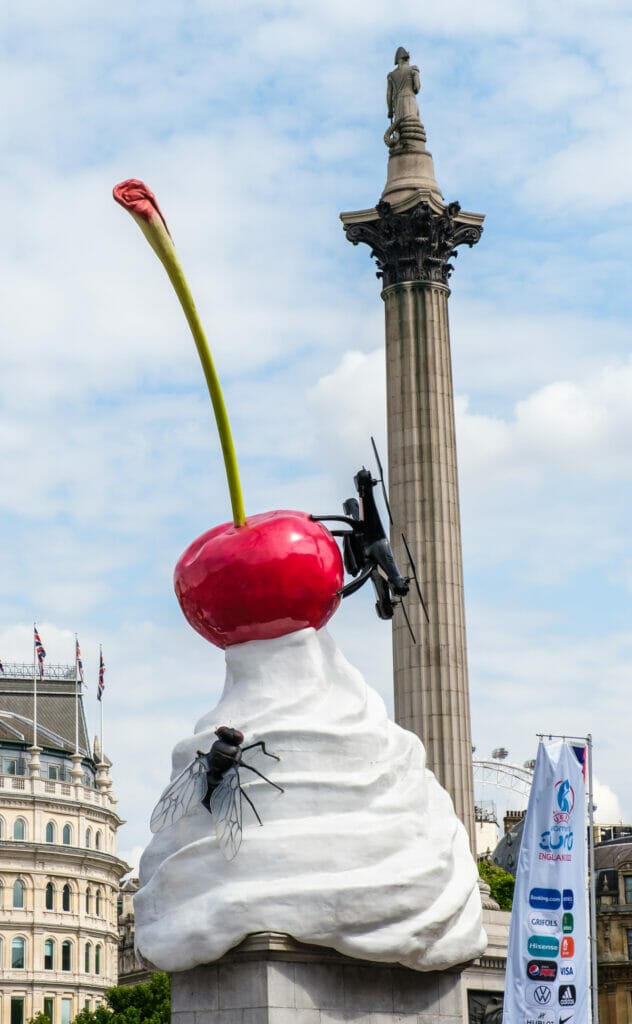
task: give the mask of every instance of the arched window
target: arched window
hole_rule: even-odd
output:
[[[49,881],[46,885],[45,892],[45,910],[54,910],[54,899],[55,889],[53,883]]]
[[[98,829],[95,835],[95,849],[99,850],[101,849],[102,835],[101,831],[99,830]]]
[[[54,940],[49,938],[44,941],[44,970],[54,970],[54,959],[55,945]]]
[[[62,841],[63,845],[69,846],[72,842],[72,829],[69,824],[65,824],[63,830],[62,837]]]
[[[101,966],[102,948],[100,944],[95,945],[95,974],[100,975],[101,973]]]
[[[101,916],[101,905],[102,901],[101,896],[101,890],[97,889],[96,893],[95,902],[95,912],[96,916]]]
[[[0,910],[3,906],[4,902],[4,886],[2,881],[0,879]],[[2,965],[2,960],[0,958],[0,969]]]
[[[54,822],[50,821],[46,824],[45,839],[46,843],[55,843],[55,826]]]
[[[11,949],[11,965],[12,969],[25,969],[25,962],[26,940],[21,937],[16,937],[12,940]]]
[[[13,839],[16,841],[24,841],[26,837],[26,824],[23,818],[18,818],[14,821],[13,830]]]
[[[23,909],[25,905],[25,886],[23,880],[17,879],[13,885],[13,908],[19,909]]]
[[[85,943],[84,958],[84,973],[90,973],[91,969],[91,954],[92,948],[90,942]]]
[[[72,942],[69,940],[65,940],[62,944],[62,950],[61,967],[62,971],[71,971],[72,967]]]
[[[2,817],[0,817],[0,840],[5,838],[4,837],[4,821]]]
[[[86,914],[91,914],[92,898],[92,889],[88,886],[85,893],[85,910]]]
[[[63,888],[62,893],[62,910],[65,912],[69,912],[71,909],[71,889],[70,884],[66,883]]]
[[[87,828],[85,835],[85,844],[86,848],[90,848],[92,840],[92,832],[91,828]]]

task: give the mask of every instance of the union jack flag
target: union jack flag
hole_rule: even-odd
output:
[[[78,677],[82,685],[84,685],[84,678],[83,665],[81,651],[78,639],[76,636],[76,662]]]
[[[40,679],[43,678],[44,672],[44,660],[47,655],[36,627],[34,624],[34,642],[35,652],[38,662]]]
[[[105,675],[105,663],[103,657],[102,651],[100,650],[99,670],[98,681],[98,685],[97,698],[100,702],[102,700],[102,696],[105,688],[105,683],[104,679]]]

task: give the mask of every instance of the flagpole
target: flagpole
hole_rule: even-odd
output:
[[[33,651],[33,690],[34,696],[33,705],[34,709],[33,730],[33,746],[37,748],[37,670],[36,666],[37,660],[36,646],[35,637],[36,625],[34,622]]]
[[[98,691],[99,693],[100,715],[100,741],[101,761],[104,762],[103,733],[103,698],[104,688],[102,684],[103,682],[103,665],[102,646],[100,643],[99,674],[99,687]]]
[[[75,632],[75,697],[76,701],[75,708],[75,754],[79,754],[79,677],[78,654],[78,637]]]
[[[587,749],[588,789],[588,818],[589,824],[588,847],[590,934],[592,1009],[592,1018],[593,1024],[599,1024],[598,991],[597,938],[596,905],[596,881],[594,855],[594,808],[593,785],[592,748],[592,737],[589,733],[586,738]]]

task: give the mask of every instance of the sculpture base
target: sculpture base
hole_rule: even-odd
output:
[[[462,1024],[461,968],[440,972],[417,972],[400,966],[352,959],[325,948],[299,944],[286,935],[260,933],[252,936],[217,961],[171,975],[172,997],[172,1024],[335,1024],[453,1024]]]

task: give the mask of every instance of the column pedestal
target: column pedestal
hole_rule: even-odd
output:
[[[172,995],[172,1024],[339,1024],[461,1024],[463,1017],[460,968],[439,972],[417,972],[398,966],[352,959],[325,948],[302,945],[284,935],[262,933],[251,936],[216,962],[171,975]]]

